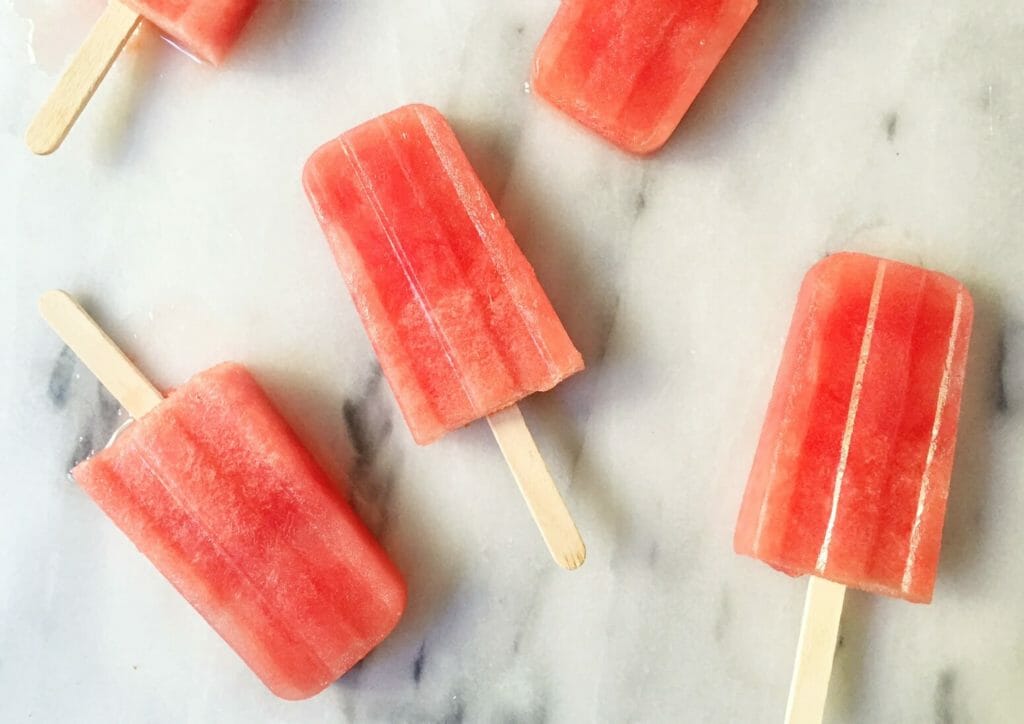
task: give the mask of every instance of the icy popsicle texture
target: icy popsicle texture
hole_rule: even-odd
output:
[[[441,114],[427,105],[405,106],[359,126],[317,149],[305,166],[304,184],[385,373],[417,443],[431,443],[446,432],[507,407],[532,392],[549,389],[584,365],[536,278]]]
[[[665,143],[756,6],[755,0],[563,0],[534,57],[533,88],[557,108],[624,149],[639,154],[652,152]]]
[[[404,608],[406,592],[402,578],[350,507],[346,504],[244,367],[228,362],[197,375],[127,429],[111,445],[74,469],[75,479],[140,550],[219,633],[275,694],[290,700],[316,694],[360,660],[394,628]]]
[[[756,557],[792,575],[811,574],[850,586],[919,602],[931,601],[938,561],[973,312],[972,298],[962,284],[947,276],[908,265],[860,254],[846,253],[831,255],[811,269],[803,283],[735,532],[735,550]]]
[[[154,24],[174,41],[199,58],[215,65],[221,64],[238,38],[257,5],[259,0],[120,0]]]

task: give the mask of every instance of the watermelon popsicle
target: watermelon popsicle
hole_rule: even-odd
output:
[[[260,0],[111,0],[48,99],[33,120],[26,134],[27,145],[35,154],[49,154],[58,148],[136,28],[143,19],[154,24],[174,43],[196,58],[215,65],[221,65],[243,30]]]
[[[164,399],[72,299],[62,292],[49,292],[39,301],[42,315],[136,419],[114,442],[72,470],[75,480],[275,694],[291,700],[313,696],[353,666],[391,632],[405,607],[406,589],[399,572],[284,421],[250,373],[238,363],[225,363],[196,375]]]
[[[623,149],[638,154],[652,153],[666,142],[753,11],[758,0],[700,0],[692,3],[675,0],[563,0],[535,54],[532,87],[555,107]]]
[[[821,721],[845,585],[925,604],[932,600],[973,314],[972,298],[961,283],[943,274],[863,254],[843,253],[830,256],[811,269],[803,283],[735,531],[735,548],[789,574],[812,575],[787,721]]]
[[[535,391],[548,390],[584,365],[536,278],[469,163],[443,116],[430,106],[408,105],[362,124],[320,147],[305,164],[304,186],[388,380],[415,440],[424,445],[474,420],[487,417],[556,562],[568,569],[579,566],[585,554],[583,543],[539,455],[515,403]]]

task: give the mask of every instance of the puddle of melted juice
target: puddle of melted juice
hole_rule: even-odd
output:
[[[49,74],[57,74],[65,68],[72,55],[84,41],[92,27],[104,10],[106,0],[11,0],[13,11],[26,22],[26,33],[24,41],[29,61]],[[148,44],[153,43],[156,35],[195,63],[202,63],[193,54],[172,39],[160,33],[149,23],[144,20],[122,51],[121,56],[138,54]]]
[[[26,34],[24,39],[29,61],[48,73],[54,74],[62,70],[70,56],[84,40],[94,22],[98,19],[104,8],[104,0],[11,0],[11,6],[16,14],[26,21]]]

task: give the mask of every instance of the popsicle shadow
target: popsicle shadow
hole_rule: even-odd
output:
[[[256,369],[259,379],[293,428],[375,536],[408,583],[408,599],[406,611],[396,630],[412,649],[397,654],[402,660],[415,658],[415,648],[427,629],[444,608],[460,576],[460,561],[433,554],[429,541],[441,531],[414,515],[403,516],[401,529],[396,521],[398,489],[404,482],[395,473],[401,454],[390,439],[393,426],[403,421],[393,420],[394,406],[386,403],[390,391],[383,382],[378,368],[374,366],[361,385],[348,394],[340,387],[317,385],[298,370]],[[353,671],[348,677],[357,682],[359,674]]]
[[[944,581],[950,581],[961,590],[985,590],[965,583],[978,571],[974,562],[981,558],[985,547],[988,527],[984,524],[991,510],[987,493],[992,469],[990,432],[997,417],[1003,414],[1001,384],[1006,320],[998,299],[991,290],[971,284],[967,279],[967,284],[973,295],[975,314],[962,402],[955,459],[943,532],[937,590],[941,591]]]
[[[270,68],[291,73],[308,72],[318,59],[324,59],[323,45],[337,37],[340,25],[349,11],[349,3],[339,0],[279,0],[260,4],[247,25],[229,62],[235,62],[260,70]]]
[[[735,138],[743,127],[757,122],[759,109],[781,102],[787,90],[787,79],[810,46],[804,39],[818,32],[842,4],[831,2],[779,2],[761,2],[755,10],[683,118],[678,128],[658,155],[665,158],[707,156],[716,154],[715,138]]]
[[[97,115],[100,121],[97,127],[96,152],[100,160],[111,165],[115,165],[130,157],[132,141],[138,128],[137,119],[140,111],[159,85],[159,65],[169,52],[154,25],[145,22],[140,24],[137,34],[130,41],[118,60],[112,76],[105,85],[118,86],[104,95],[105,105]]]
[[[571,471],[571,485],[556,480],[575,516],[580,516],[576,507],[588,508],[616,542],[626,533],[627,525],[613,491],[617,489],[596,466],[589,465],[582,454],[585,440],[581,427],[589,417],[595,404],[600,404],[600,382],[608,364],[605,358],[618,306],[618,295],[594,276],[585,265],[572,262],[572,253],[587,249],[586,241],[579,238],[570,220],[554,213],[542,197],[533,195],[530,185],[516,185],[516,199],[508,199],[506,192],[521,129],[517,126],[488,126],[484,124],[463,124],[453,123],[469,159],[503,215],[514,238],[535,269],[542,286],[587,365],[587,370],[561,383],[554,391],[530,396],[521,404],[532,430],[548,460],[549,467]],[[585,540],[596,538],[597,531],[580,530]],[[518,212],[510,215],[504,209],[514,207]]]

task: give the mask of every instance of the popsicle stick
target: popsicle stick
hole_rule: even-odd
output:
[[[31,151],[40,155],[50,154],[59,147],[140,21],[141,16],[116,0],[111,0],[51,94],[28,128],[26,142]]]
[[[554,560],[565,569],[572,570],[582,565],[586,555],[585,545],[556,486],[547,469],[533,438],[517,405],[513,405],[487,417],[488,422],[534,519]]]
[[[120,403],[136,420],[161,403],[163,396],[137,368],[78,303],[68,293],[54,289],[42,295],[39,301],[39,308],[41,315],[103,385]]]
[[[813,575],[809,582],[785,719],[785,724],[818,724],[822,721],[831,673],[846,586]]]

